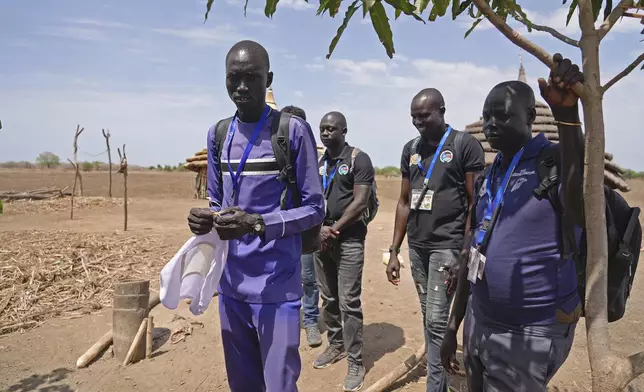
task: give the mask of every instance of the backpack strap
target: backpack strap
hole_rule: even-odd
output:
[[[455,136],[453,140],[454,149],[455,151],[454,152],[460,172],[464,174],[464,167],[461,157],[462,159],[461,151],[462,153],[462,146],[463,142],[464,132],[456,130],[453,130],[456,132]],[[441,153],[439,152],[437,151],[437,153]]]
[[[636,227],[639,223],[640,208],[636,207],[631,209],[631,216],[622,240],[624,244],[629,244],[634,233]]]
[[[570,219],[566,217],[559,195],[560,177],[559,179],[560,157],[560,150],[557,144],[552,144],[543,148],[538,156],[537,169],[538,174],[541,181],[537,188],[533,192],[535,197],[539,200],[546,198],[552,206],[558,218],[560,229],[561,242],[560,251],[563,259],[568,260],[571,256],[577,260],[580,254],[575,236],[574,226]]]
[[[289,190],[294,207],[299,207],[300,203],[300,197],[296,182],[295,168],[293,164],[293,159],[290,144],[290,123],[291,115],[274,110],[271,128],[271,142],[273,150],[280,172],[277,178],[279,182],[286,182],[286,187],[282,195],[280,205],[282,210],[286,210],[288,206],[287,199],[287,194]]]
[[[230,117],[225,119],[221,120],[216,124],[215,131],[215,138],[214,138],[216,150],[218,155],[218,161],[221,166],[221,157],[225,141],[230,125],[232,121],[233,117]]]
[[[350,173],[353,173],[354,168],[355,160],[357,156],[361,151],[360,149],[356,147],[352,147],[351,160],[350,165],[351,163]]]

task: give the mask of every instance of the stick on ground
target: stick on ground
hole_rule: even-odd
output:
[[[113,332],[111,329],[104,335],[77,360],[77,367],[81,368],[86,366],[95,358],[106,348],[112,343],[113,336]],[[160,294],[157,292],[151,292],[148,303],[148,311],[151,311],[154,307],[160,303]]]
[[[365,392],[381,392],[392,385],[397,380],[406,374],[417,365],[418,365],[421,360],[425,358],[426,354],[426,345],[424,344],[418,350],[390,372],[370,386]]]
[[[136,335],[123,362],[123,366],[127,366],[132,359],[145,334],[148,319],[146,317],[141,323]]]
[[[154,326],[153,321],[153,316],[148,316],[147,330],[146,337],[146,357],[148,360],[151,356],[152,350],[152,345],[153,341],[152,334]]]

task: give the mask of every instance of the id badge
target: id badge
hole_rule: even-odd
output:
[[[483,279],[483,275],[485,267],[486,261],[486,256],[482,254],[479,251],[479,261],[478,265],[477,276],[479,280]]]
[[[425,195],[419,207],[419,210],[430,211],[432,210],[433,198],[434,191],[428,190]],[[411,207],[414,208],[419,200],[422,190],[414,189],[411,196]]]
[[[471,283],[475,284],[478,276],[481,255],[477,249],[471,246],[470,253],[470,257],[468,263],[468,273],[467,278]]]

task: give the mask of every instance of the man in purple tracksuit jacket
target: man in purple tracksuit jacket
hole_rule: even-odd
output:
[[[215,125],[207,134],[208,157],[207,180],[211,208],[193,208],[188,218],[191,230],[196,234],[205,234],[214,227],[222,239],[229,240],[229,254],[219,289],[219,308],[228,381],[232,392],[266,391],[273,392],[296,392],[301,365],[298,349],[300,341],[299,319],[302,291],[300,270],[301,232],[321,223],[324,216],[323,196],[318,176],[315,139],[309,125],[297,117],[291,118],[289,137],[291,152],[294,157],[297,188],[301,196],[301,207],[284,210],[280,210],[280,198],[286,184],[277,181],[279,172],[271,142],[271,123],[277,112],[266,105],[265,94],[273,79],[267,52],[259,43],[243,40],[233,46],[226,57],[226,86],[230,97],[238,108],[222,146],[220,163],[215,141]],[[215,218],[211,210],[220,212]]]

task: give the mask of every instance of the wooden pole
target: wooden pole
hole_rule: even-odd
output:
[[[145,334],[148,319],[144,318],[130,347],[123,363],[123,366],[127,366],[132,359],[142,339]]]
[[[147,330],[146,337],[146,358],[150,360],[152,352],[152,347],[153,339],[152,334],[154,326],[153,323],[153,316],[148,316]]]
[[[89,349],[77,360],[77,367],[81,368],[85,367],[95,358],[106,348],[112,343],[113,337],[113,330],[111,329],[106,333]],[[154,307],[160,303],[160,296],[158,292],[152,292],[150,295],[148,305],[148,311],[151,311]]]
[[[102,131],[104,137],[106,141],[108,157],[109,173],[109,184],[108,193],[110,200],[112,197],[112,171],[111,150],[109,140],[111,136],[111,135],[108,128],[107,132],[104,128]]]
[[[73,187],[71,195],[71,201],[70,216],[70,220],[73,220],[74,214],[74,198],[76,193],[76,189],[78,176],[76,175],[75,175]],[[78,171],[78,167],[75,163],[68,159],[68,160],[74,169],[77,174]]]
[[[128,216],[127,189],[127,179],[128,175],[127,158],[125,149],[126,145],[123,143],[123,150],[121,155],[121,149],[117,149],[119,155],[120,161],[120,167],[117,173],[122,173],[124,176],[124,231],[127,231]]]
[[[74,155],[73,155],[76,172],[76,178],[78,178],[80,189],[80,195],[82,198],[83,194],[83,189],[82,176],[79,169],[78,161],[77,157],[78,145],[78,138],[82,133],[84,130],[84,128],[80,128],[80,125],[77,125],[77,128],[75,134],[73,146],[74,150]]]
[[[390,372],[370,386],[365,392],[381,392],[392,385],[395,381],[399,379],[420,363],[426,356],[426,345],[424,344],[418,350]]]
[[[76,365],[79,369],[85,367],[95,358],[106,348],[111,344],[113,337],[112,329],[106,333],[93,345],[77,360]]]

